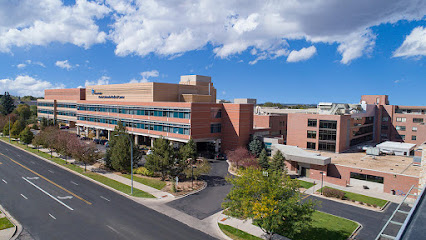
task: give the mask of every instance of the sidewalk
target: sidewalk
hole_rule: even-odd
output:
[[[6,218],[15,226],[6,229],[0,230],[0,239],[3,240],[13,240],[17,238],[21,232],[22,231],[22,227],[19,222],[17,222],[0,204],[0,219],[2,218]]]
[[[325,182],[323,182],[323,186],[326,186],[345,191],[364,195],[389,201],[393,202],[398,203],[402,202],[404,196],[393,195],[391,194],[385,193],[381,193],[370,190],[359,189],[354,187],[345,187]],[[303,177],[304,178],[299,178],[297,179],[301,180],[314,183],[315,182],[317,184],[304,192],[308,194],[313,194],[314,190],[316,191],[321,188],[321,181],[319,180],[314,180],[309,178]]]

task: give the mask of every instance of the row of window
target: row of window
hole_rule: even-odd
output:
[[[396,113],[407,114],[426,114],[426,109],[403,109],[399,108],[395,110]]]
[[[424,119],[422,118],[413,118],[413,123],[423,123],[424,121]],[[396,120],[396,122],[406,122],[406,118],[404,117],[397,117]]]
[[[172,124],[168,123],[157,122],[145,121],[140,121],[121,119],[122,123],[127,127],[140,128],[138,129],[152,130],[179,134],[190,135],[190,127],[185,125]],[[117,119],[100,118],[93,116],[87,116],[79,115],[76,119],[83,121],[95,122],[108,124],[117,125],[118,121]]]
[[[190,119],[190,109],[167,109],[157,108],[135,107],[130,107],[132,108],[126,107],[109,106],[87,105],[82,105],[78,104],[78,110],[84,111],[103,112],[109,112],[114,113],[134,115],[149,116],[167,117],[172,118],[177,118]],[[219,113],[218,116],[221,117],[221,113]]]
[[[336,144],[334,143],[326,142],[322,142],[320,141],[319,143],[318,150],[328,151],[335,152],[336,146]]]
[[[384,178],[382,177],[365,174],[363,174],[352,172],[350,174],[350,178],[354,178],[355,179],[367,181],[379,183],[384,183]]]
[[[337,129],[337,121],[329,120],[319,120],[319,128],[332,129]],[[308,119],[307,127],[316,127],[317,125],[318,120],[316,119]]]
[[[358,129],[359,130],[353,131],[353,136],[357,136],[369,133],[372,133],[374,129],[373,126],[363,126],[365,127],[361,127]]]
[[[74,116],[76,116],[76,113],[75,112],[65,111],[56,111],[57,115],[68,116],[76,117]]]
[[[54,107],[53,106],[55,105],[53,103],[41,102],[37,102],[37,106]]]
[[[70,108],[74,109],[77,108],[77,104],[73,103],[58,103],[55,105],[59,108]]]
[[[53,115],[53,110],[39,109],[36,111],[39,113],[45,114],[49,114]]]
[[[398,135],[400,134],[394,136],[396,137],[394,138],[404,140],[406,139],[406,136],[404,135]],[[411,141],[412,140],[416,141],[417,139],[416,135],[412,135],[411,137]],[[386,136],[387,138],[387,135]]]

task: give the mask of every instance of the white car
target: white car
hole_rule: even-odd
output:
[[[147,155],[148,155],[152,154],[152,150],[148,150],[146,154]]]

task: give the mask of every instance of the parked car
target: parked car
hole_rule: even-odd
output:
[[[217,160],[226,160],[227,159],[225,154],[221,153],[220,153],[216,155],[215,158]]]
[[[89,140],[89,138],[84,136],[79,139],[81,140]]]
[[[95,139],[97,138],[93,139],[93,142],[96,144],[100,144],[100,139]]]
[[[63,125],[59,127],[61,128],[59,129],[69,129],[69,126]]]
[[[152,150],[148,150],[146,154],[147,155],[148,155],[152,154]]]
[[[108,140],[104,139],[103,139],[99,141],[99,144],[103,145],[107,144],[105,143],[108,142]]]

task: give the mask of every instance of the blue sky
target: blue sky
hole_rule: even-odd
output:
[[[23,0],[18,3],[10,1],[0,3],[0,92],[7,91],[15,95],[42,95],[45,88],[73,88],[86,85],[152,81],[178,83],[180,75],[195,74],[211,76],[220,99],[255,98],[260,102],[268,101],[286,103],[317,103],[321,101],[357,103],[362,94],[388,94],[391,104],[408,105],[426,105],[426,5],[425,1],[374,1],[349,1],[343,5],[338,1],[279,1],[275,3],[260,1],[244,4],[237,0],[221,2],[211,0],[189,1],[187,5],[158,0],[140,1],[109,0],[105,1],[79,1],[40,0],[36,5],[30,0]]]

